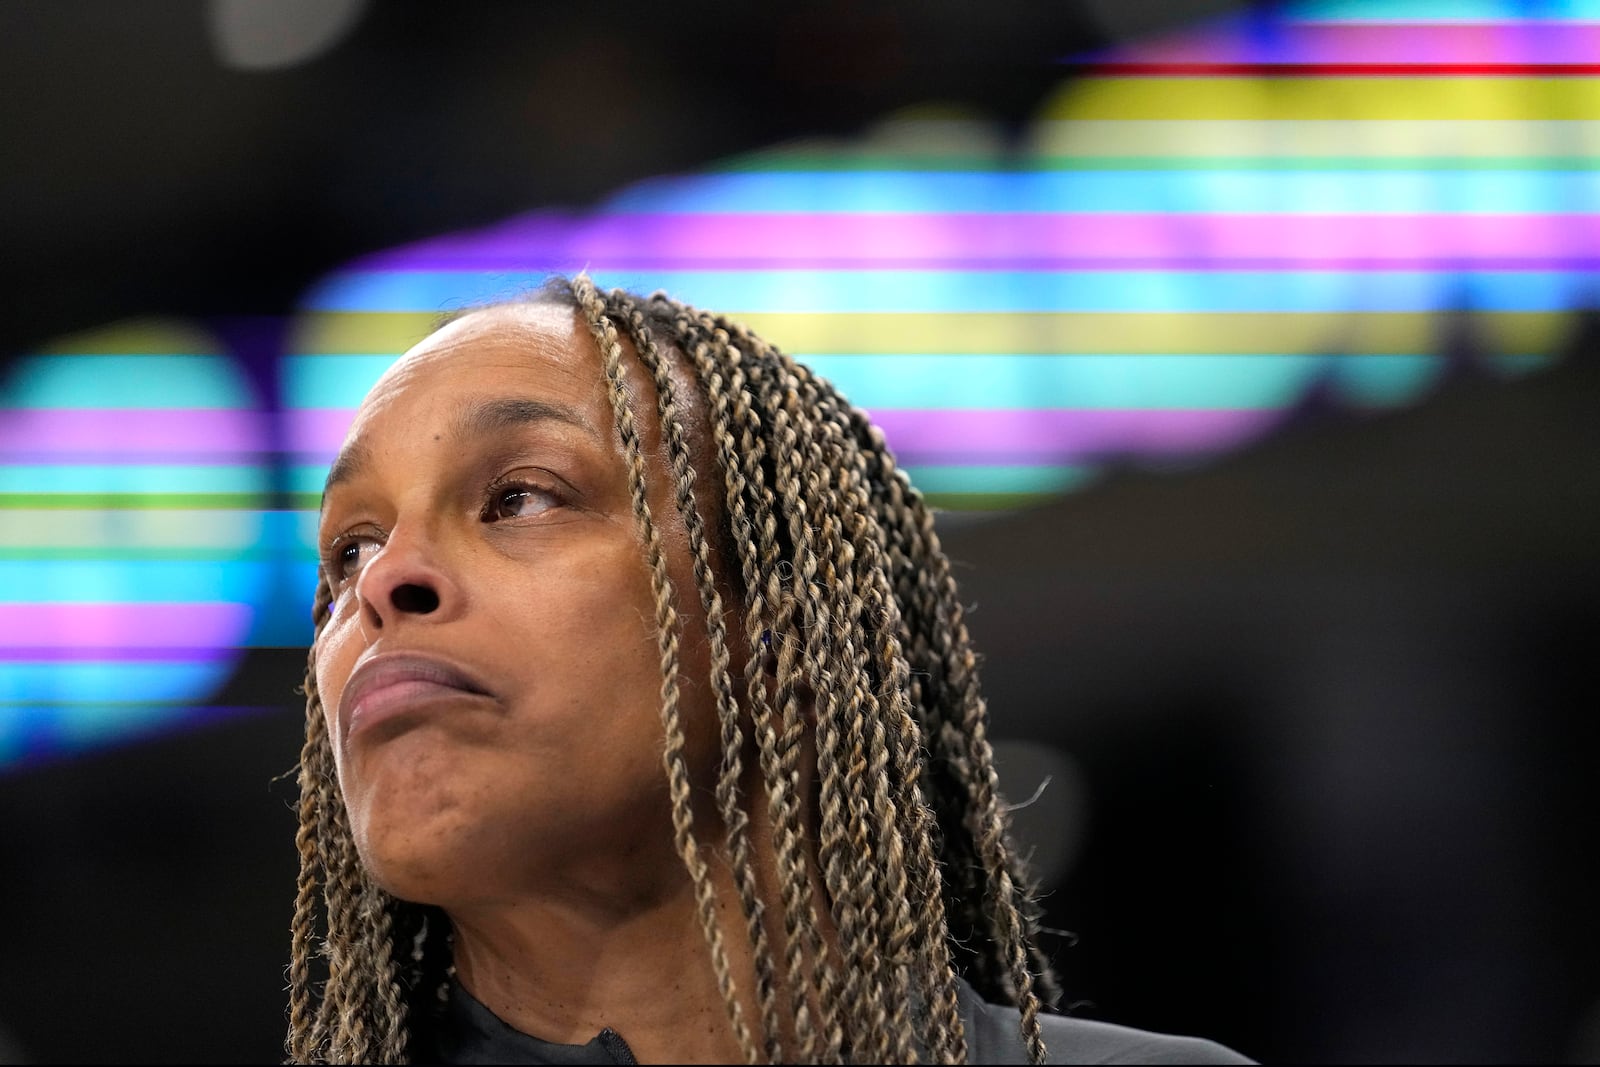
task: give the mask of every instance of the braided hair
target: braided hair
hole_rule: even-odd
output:
[[[866,416],[821,378],[736,323],[667,298],[600,290],[583,274],[548,285],[533,298],[581,310],[599,351],[625,460],[635,522],[652,579],[662,676],[661,717],[675,844],[693,884],[701,924],[733,1034],[749,1062],[965,1063],[968,1052],[955,993],[958,973],[987,1001],[1016,1006],[1031,1062],[1045,1062],[1038,1013],[1060,994],[1048,960],[1037,945],[1037,913],[1026,873],[1008,838],[974,654],[953,578],[929,510]],[[441,909],[392,897],[368,878],[355,849],[317,687],[315,641],[305,671],[306,735],[299,768],[298,882],[291,932],[287,1053],[292,1062],[408,1062],[418,1018],[443,998],[451,973],[450,925]],[[696,832],[678,697],[678,602],[646,493],[646,465],[624,379],[625,343],[655,383],[658,418],[706,623],[723,758],[715,789],[721,841]],[[706,856],[710,849],[727,858],[755,968],[753,998],[736,990]],[[753,750],[758,763],[780,892],[770,902],[758,893],[742,759]],[[719,470],[695,470],[683,402],[701,402]],[[728,567],[743,598],[743,633],[729,633],[714,579],[714,560]],[[802,789],[801,755],[807,730],[815,734],[816,792]],[[681,399],[668,364],[681,358],[701,396]],[[331,595],[320,577],[313,607],[320,639]],[[734,679],[732,648],[743,646],[743,678]],[[783,914],[770,928],[763,912],[770,904]]]

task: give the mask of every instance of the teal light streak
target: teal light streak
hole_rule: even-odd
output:
[[[1394,22],[1399,23],[1430,22],[1455,23],[1486,22],[1513,22],[1524,19],[1588,21],[1600,20],[1600,0],[1434,0],[1292,0],[1281,9],[1281,17],[1288,21]]]
[[[74,355],[36,355],[21,360],[0,387],[4,407],[47,409],[96,408],[121,409],[248,409],[256,405],[235,364],[228,357],[212,355]]]
[[[1095,477],[1097,471],[1092,467],[1077,465],[1039,466],[1000,466],[932,465],[905,468],[913,485],[926,494],[1042,494],[1062,492],[1082,487]]]
[[[1286,405],[1333,357],[1316,354],[1245,355],[1211,354],[931,355],[899,354],[801,355],[796,357],[839,388],[858,406],[874,409],[911,408],[967,408],[1020,409],[1046,408],[1125,409],[1265,408]],[[361,355],[288,356],[286,369],[290,406],[355,408],[392,357]],[[1396,373],[1390,356],[1360,356],[1353,359],[1370,365],[1362,373],[1381,379]],[[297,471],[294,490],[317,493],[322,488]]]
[[[1577,212],[1600,206],[1600,176],[1588,170],[1356,170],[1164,169],[981,172],[965,171],[774,171],[717,173],[659,178],[634,185],[601,207],[602,216],[681,214],[873,214],[922,215],[930,228],[938,228],[941,216],[956,214],[1303,214],[1543,214],[1560,205]]]
[[[596,270],[597,284],[647,293],[660,288],[689,303],[734,314],[756,310],[787,313],[1124,311],[1271,312],[1424,311],[1461,304],[1484,310],[1558,311],[1583,303],[1600,289],[1600,273],[1573,271],[1115,271],[761,270],[636,272]],[[304,307],[313,311],[423,312],[478,303],[486,290],[509,293],[538,284],[544,275],[469,271],[349,271],[333,275],[309,294]]]
[[[204,662],[113,661],[101,662],[0,663],[0,716],[7,715],[6,703],[35,703],[65,705],[106,701],[109,696],[119,701],[202,701],[227,679],[232,667],[232,656],[223,656],[218,661]]]
[[[119,560],[115,559],[31,560],[6,559],[0,556],[0,603],[157,603],[228,602],[256,604],[271,589],[268,580],[277,565],[274,561],[155,560]]]
[[[213,493],[224,494],[266,493],[270,488],[270,474],[259,466],[68,464],[48,465],[24,465],[0,466],[0,498],[7,494],[89,493],[100,492],[119,494]]]

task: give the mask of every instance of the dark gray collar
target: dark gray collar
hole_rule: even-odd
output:
[[[416,1061],[449,1064],[629,1065],[638,1063],[624,1039],[609,1026],[584,1045],[556,1044],[529,1035],[507,1025],[453,979],[449,983],[447,1000],[436,1017],[419,1031]]]

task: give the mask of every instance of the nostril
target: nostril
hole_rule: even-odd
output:
[[[395,588],[391,595],[392,602],[396,610],[404,613],[427,614],[436,610],[439,606],[439,597],[434,590],[426,586],[414,584],[404,584]]]

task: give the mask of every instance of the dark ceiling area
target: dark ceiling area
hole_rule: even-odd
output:
[[[322,53],[289,66],[240,70],[224,65],[211,8],[196,0],[134,5],[113,0],[11,0],[0,6],[0,229],[0,286],[11,304],[0,330],[0,352],[14,354],[51,336],[135,314],[230,315],[282,313],[314,278],[356,255],[539,207],[583,207],[632,180],[706,165],[720,157],[801,136],[848,134],[905,106],[947,102],[1009,126],[1025,122],[1049,88],[1070,74],[1069,56],[1106,43],[1102,22],[1087,5],[919,3],[909,0],[803,5],[614,2],[600,7],[509,2],[355,4],[353,22]]]

